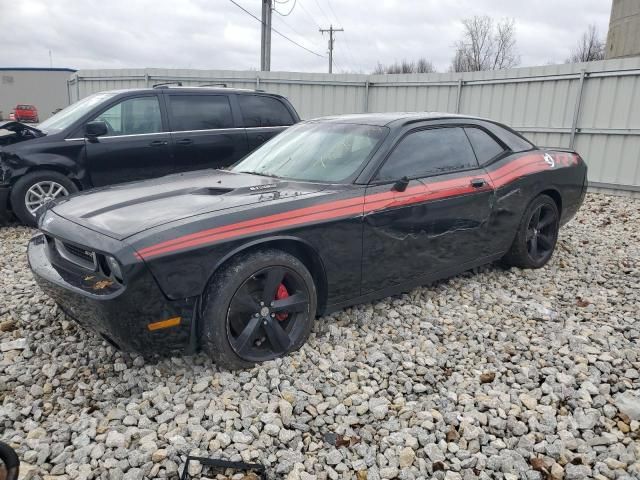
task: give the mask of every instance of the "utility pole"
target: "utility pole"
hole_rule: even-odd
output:
[[[333,67],[333,59],[334,37],[334,32],[342,32],[345,30],[342,28],[334,28],[331,24],[329,29],[324,29],[320,28],[319,31],[323,34],[328,31],[329,35],[328,45],[329,57],[329,73],[332,73]]]
[[[261,71],[270,71],[271,49],[271,35],[272,13],[273,8],[272,4],[272,0],[262,0],[262,11],[261,42]]]

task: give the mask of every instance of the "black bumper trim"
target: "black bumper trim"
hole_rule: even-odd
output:
[[[195,306],[197,303],[195,298],[172,301],[165,297],[151,275],[144,266],[134,275],[131,284],[113,291],[100,293],[87,291],[83,283],[83,277],[96,278],[99,274],[90,275],[85,271],[75,271],[57,266],[52,261],[52,253],[48,251],[48,243],[43,235],[36,235],[29,243],[27,255],[29,263],[37,283],[46,294],[56,301],[63,312],[82,326],[108,338],[123,350],[140,353],[144,355],[165,355],[171,352],[183,351],[189,347],[192,332],[191,328],[196,312]],[[149,331],[147,327],[149,323],[179,315],[183,319],[179,326],[164,330]]]

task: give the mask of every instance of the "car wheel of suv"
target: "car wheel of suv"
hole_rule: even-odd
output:
[[[203,313],[199,327],[202,347],[219,366],[230,369],[248,368],[258,363],[274,359],[299,349],[305,342],[310,334],[315,316],[317,303],[316,288],[311,274],[302,262],[294,256],[278,250],[263,250],[238,256],[212,279],[203,299]]]
[[[522,218],[512,246],[502,261],[510,266],[517,266],[523,268],[542,268],[550,259],[554,251],[558,236],[559,226],[559,212],[555,201],[547,195],[540,195],[533,200],[526,210]]]
[[[68,195],[77,191],[78,189],[72,180],[63,174],[53,171],[36,171],[27,174],[20,178],[15,184],[12,189],[10,198],[12,210],[19,219],[25,224],[31,226],[36,226],[36,215],[41,208],[53,199]]]

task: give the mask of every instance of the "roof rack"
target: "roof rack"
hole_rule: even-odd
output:
[[[198,87],[210,87],[215,86],[220,87],[227,88],[227,84],[225,83],[206,83],[198,85]]]
[[[170,81],[172,82],[167,82],[155,84],[151,87],[156,88],[167,88],[171,85],[173,85],[182,86],[182,82],[176,81]]]

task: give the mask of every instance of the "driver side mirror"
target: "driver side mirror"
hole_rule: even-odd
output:
[[[409,183],[409,180],[407,176],[403,176],[402,178],[396,181],[392,188],[393,191],[401,192],[405,191]]]
[[[93,121],[86,124],[84,129],[85,137],[91,140],[95,140],[99,137],[108,134],[108,129],[106,123],[103,121]]]

